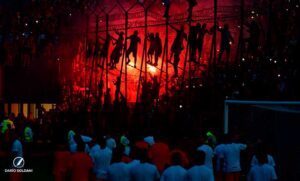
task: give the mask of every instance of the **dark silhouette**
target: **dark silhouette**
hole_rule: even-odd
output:
[[[138,38],[138,31],[134,31],[134,35],[133,33],[130,37],[125,38],[128,39],[130,39],[130,45],[126,53],[127,63],[128,65],[130,62],[129,56],[132,52],[133,53],[134,61],[134,67],[136,67],[137,55],[137,51],[138,43],[141,43],[141,40],[139,36]]]
[[[206,27],[208,25],[205,23],[201,25],[203,26],[197,30],[199,30],[197,39],[197,43],[195,44],[197,44],[198,56],[198,63],[202,63],[200,61],[203,47],[204,39],[206,33],[211,34],[212,34],[212,33],[208,31]]]
[[[221,38],[220,47],[220,51],[218,59],[218,63],[220,63],[222,56],[224,52],[225,50],[226,52],[226,63],[228,66],[230,55],[230,48],[231,50],[230,46],[232,46],[229,44],[234,42],[234,40],[230,32],[229,31],[229,26],[228,24],[224,24],[224,28],[220,28],[217,24],[217,30],[221,32]]]
[[[155,61],[154,66],[157,66],[158,64],[158,58],[161,56],[162,52],[162,42],[158,32],[157,31],[155,38],[155,53],[154,51],[155,55]]]
[[[200,30],[201,26],[200,22],[199,24],[198,22],[196,26],[191,26],[190,29],[188,38],[189,50],[189,55],[190,61],[195,62],[196,62],[196,50],[198,47],[197,40],[198,40],[197,36],[198,38],[198,33]]]
[[[166,17],[164,18],[169,17],[170,2],[170,0],[162,0],[163,7],[164,5],[165,7],[165,11],[163,17]]]
[[[115,101],[119,102],[119,97],[121,84],[121,80],[120,76],[118,76],[116,81],[114,81],[114,85],[116,86],[115,95]]]
[[[109,47],[111,39],[113,39],[112,35],[111,37],[110,34],[107,34],[105,39],[100,37],[100,40],[101,38],[104,42],[104,43],[100,51],[100,63],[102,58],[102,68],[104,64],[104,62],[107,58],[108,60],[108,55]]]
[[[148,54],[148,59],[147,63],[153,64],[152,63],[153,57],[156,47],[156,40],[154,36],[154,33],[150,33],[149,35],[148,33],[147,40],[150,41],[150,45],[148,49],[147,56]]]
[[[181,26],[180,29],[178,29],[173,26],[170,27],[176,31],[176,36],[171,47],[171,53],[170,62],[174,54],[174,60],[173,64],[174,70],[174,77],[178,77],[178,66],[180,59],[180,55],[183,49],[184,49],[183,40],[187,40],[187,35],[184,31],[184,26]]]
[[[187,12],[188,10],[188,14],[187,21],[192,21],[192,14],[193,8],[197,5],[197,1],[195,0],[187,0],[187,1],[189,5]]]
[[[116,64],[119,63],[119,60],[121,56],[123,47],[124,45],[124,32],[117,32],[116,30],[116,34],[119,36],[115,43],[112,43],[116,46],[115,47],[112,52],[111,55],[111,61],[110,59],[111,69],[112,69],[116,68]]]

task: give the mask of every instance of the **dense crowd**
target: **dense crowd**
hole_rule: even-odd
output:
[[[236,61],[229,65],[221,62],[222,55],[216,64],[212,63],[200,76],[191,76],[191,80],[182,82],[175,76],[172,80],[168,94],[159,92],[161,86],[156,77],[143,81],[141,88],[140,102],[133,106],[129,104],[120,91],[120,83],[115,83],[116,89],[115,95],[108,89],[103,91],[103,82],[99,84],[99,92],[95,94],[71,91],[65,94],[63,100],[57,104],[56,108],[47,112],[39,105],[39,115],[37,119],[33,119],[31,114],[26,118],[21,113],[15,118],[14,113],[5,118],[1,114],[1,149],[13,157],[17,156],[32,157],[39,149],[41,143],[45,143],[47,149],[54,153],[54,163],[53,174],[56,180],[88,180],[89,178],[101,180],[196,180],[200,178],[206,180],[237,180],[241,177],[247,177],[249,181],[257,181],[262,175],[257,174],[262,172],[271,180],[277,179],[275,162],[265,145],[260,141],[251,144],[246,138],[241,139],[238,134],[243,135],[238,129],[230,135],[221,135],[223,99],[298,100],[300,95],[299,78],[299,25],[299,6],[297,1],[283,2],[275,1],[270,8],[269,15],[261,18],[269,17],[271,21],[261,20],[269,23],[273,31],[262,32],[253,21],[249,21],[249,37],[245,41],[245,53]],[[18,64],[27,67],[34,61],[49,60],[56,58],[53,48],[60,43],[59,36],[61,30],[70,24],[68,17],[72,16],[73,8],[84,12],[85,1],[51,1],[19,1],[13,10],[8,11],[7,6],[13,6],[8,2],[1,2],[0,41],[0,61],[6,65]],[[173,55],[177,62],[181,50]],[[264,40],[258,37],[261,33],[265,33]],[[157,56],[154,61],[157,65]],[[226,46],[222,51],[227,51]],[[249,145],[239,143],[244,142]]]
[[[260,140],[249,145],[240,143],[241,139],[239,135],[222,135],[218,138],[210,131],[200,133],[196,133],[193,137],[176,138],[172,135],[164,134],[160,130],[144,132],[138,135],[128,131],[108,133],[102,132],[95,132],[91,134],[81,126],[75,125],[70,121],[68,127],[57,126],[56,128],[52,128],[60,139],[50,139],[54,142],[48,142],[48,151],[53,152],[53,177],[57,180],[78,180],[82,181],[91,179],[96,180],[136,180],[140,181],[151,180],[201,180],[214,181],[212,180],[236,181],[242,178],[246,178],[250,181],[256,181],[262,178],[266,180],[275,180],[277,179],[275,162],[266,144]],[[38,152],[36,150],[39,146],[41,128],[36,128],[37,124],[33,121],[19,116],[16,119],[12,113],[8,118],[3,121],[1,127],[1,148],[11,154],[11,158],[19,157],[23,157],[27,160],[32,157]],[[22,174],[13,173],[10,177],[17,180],[22,179]],[[63,123],[55,122],[52,126]]]

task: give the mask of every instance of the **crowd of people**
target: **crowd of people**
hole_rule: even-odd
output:
[[[238,128],[231,136],[222,134],[222,112],[224,99],[242,99],[295,100],[299,99],[299,55],[297,51],[299,47],[299,6],[296,1],[282,2],[282,6],[278,6],[279,1],[271,1],[268,14],[251,21],[245,25],[250,34],[244,41],[244,53],[234,62],[230,60],[230,44],[234,42],[228,24],[224,23],[224,27],[217,26],[207,30],[205,21],[192,26],[186,34],[183,27],[170,26],[176,33],[171,49],[169,61],[174,65],[174,74],[168,91],[162,93],[162,85],[157,76],[142,81],[139,101],[134,106],[130,105],[121,91],[121,78],[117,77],[114,83],[116,87],[115,94],[104,88],[102,79],[99,84],[99,92],[92,96],[85,92],[78,93],[68,92],[54,110],[46,112],[39,106],[40,113],[37,119],[33,119],[31,114],[26,118],[20,113],[16,118],[12,113],[6,118],[1,114],[1,149],[13,157],[20,156],[28,157],[33,156],[40,143],[46,143],[54,156],[53,176],[57,180],[85,180],[91,179],[106,180],[212,180],[234,181],[247,176],[248,181],[259,181],[263,176],[266,181],[277,179],[275,162],[263,143],[249,143],[248,138],[238,139]],[[68,24],[68,17],[72,16],[72,7],[84,11],[84,1],[51,1],[42,0],[19,2],[13,11],[6,11],[6,7],[12,4],[1,2],[0,43],[0,59],[7,65],[18,64],[28,67],[32,62],[50,58],[54,55],[51,47],[59,44],[59,31]],[[110,56],[110,68],[115,70],[124,49],[124,41],[131,40],[125,57],[128,65],[131,61],[129,57],[133,55],[135,68],[137,63],[138,45],[142,42],[137,30],[128,37],[124,37],[124,32],[116,31],[118,39],[107,33],[101,48],[98,41],[87,46],[86,57],[100,56],[102,60],[100,67],[104,65],[104,60],[108,58],[110,41],[115,45]],[[220,32],[221,38],[219,54],[215,63],[209,62],[209,67],[198,76],[192,74],[191,79],[180,82],[178,68],[185,40],[188,44],[190,61],[196,64],[204,64],[202,57],[203,39],[206,34],[212,35],[214,30]],[[159,33],[150,33],[147,38],[150,46],[147,52],[149,63],[156,66],[163,50]],[[188,21],[192,21],[192,10],[198,2],[190,1]],[[224,51],[227,55],[225,64],[221,63]],[[165,17],[169,16],[169,4],[165,4],[167,10]],[[261,22],[268,22],[270,26],[263,28]],[[238,143],[244,142],[249,145]]]
[[[180,139],[175,139],[172,135],[164,134],[159,130],[145,132],[141,134],[133,134],[127,131],[108,133],[95,131],[91,132],[86,130],[80,125],[76,124],[72,121],[65,120],[64,122],[58,121],[52,123],[53,138],[50,138],[51,142],[48,143],[48,151],[53,152],[53,165],[52,172],[55,180],[78,180],[82,181],[91,179],[94,180],[133,180],[142,181],[149,180],[178,181],[197,180],[212,181],[216,180],[231,181],[237,181],[244,177],[249,181],[257,181],[262,179],[268,181],[277,180],[276,168],[276,164],[272,155],[266,144],[260,140],[255,143],[244,144],[240,143],[242,141],[239,135],[223,135],[218,137],[210,131],[206,131],[197,133],[192,137],[188,137]],[[34,120],[27,119],[20,114],[16,119],[13,113],[1,123],[1,149],[10,153],[11,158],[19,157],[23,157],[28,160],[36,153],[35,149],[39,146],[37,140],[41,139],[40,135],[45,133],[40,133],[41,128],[37,128]],[[11,173],[10,178],[17,180],[22,179],[22,174]],[[67,123],[67,127],[62,125]]]

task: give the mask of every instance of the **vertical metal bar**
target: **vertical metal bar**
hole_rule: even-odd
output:
[[[85,52],[84,50],[85,54],[84,56],[85,64],[85,69],[84,73],[85,81],[85,100],[87,97],[87,84],[88,86],[87,77],[87,55],[88,39],[88,32],[89,26],[88,28],[89,22],[89,16],[87,16],[86,19],[86,28],[85,43]]]
[[[228,132],[229,124],[228,126],[229,122],[228,111],[229,111],[228,108],[228,104],[225,100],[224,102],[224,134],[227,134]]]
[[[108,88],[108,56],[107,54],[106,61],[106,91]],[[109,14],[106,14],[106,35],[107,37],[105,38],[108,38],[109,34],[108,35],[109,31],[108,33],[109,23]]]
[[[126,11],[125,14],[125,45],[123,57],[125,54],[125,58],[126,60],[127,45],[127,41],[126,39],[128,35],[128,11]],[[127,100],[127,70],[126,61],[124,62],[125,64],[125,97]]]
[[[98,35],[99,33],[99,17],[100,16],[96,15],[96,25],[95,40],[96,38],[95,43],[94,53],[93,55],[95,58],[94,64],[96,65],[94,65],[95,69],[95,95],[97,98],[98,92],[98,78],[97,80],[98,74],[97,68],[98,60],[99,42],[98,38],[99,39]]]
[[[218,6],[217,0],[214,0],[214,25],[215,29],[214,27],[213,43],[214,44],[213,48],[214,58],[213,60],[214,64],[215,67],[216,63],[216,58],[217,56],[216,51],[217,53],[216,46],[216,36],[217,26],[216,28],[217,24],[217,4]]]
[[[147,36],[147,24],[148,14],[148,10],[146,7],[145,12],[145,36]],[[145,61],[145,79],[147,82],[147,61]],[[146,42],[145,45],[145,49],[147,52],[147,44]],[[145,53],[145,60],[147,60],[147,53]],[[147,42],[147,39],[145,39],[146,41]]]
[[[166,54],[166,79],[165,88],[167,100],[168,103],[168,93],[169,95],[168,90],[168,80],[169,82],[168,77],[168,33],[169,19],[169,15],[167,15],[166,20],[166,44],[165,46],[166,50],[165,48]]]

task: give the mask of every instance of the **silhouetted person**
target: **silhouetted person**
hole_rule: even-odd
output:
[[[174,54],[174,60],[173,64],[174,70],[174,77],[178,77],[178,66],[180,59],[180,55],[183,49],[184,49],[183,40],[187,40],[187,35],[184,31],[184,26],[181,26],[180,29],[178,29],[173,26],[170,27],[176,31],[176,36],[171,47],[171,55],[170,62]]]
[[[105,41],[104,42],[104,43],[101,49],[100,54],[100,59],[102,59],[102,68],[104,64],[104,61],[108,59],[108,54],[110,42],[112,38],[109,34],[107,34],[105,39],[100,38]]]
[[[114,81],[114,85],[116,86],[115,95],[115,101],[119,102],[119,96],[120,92],[121,80],[120,76],[118,76],[116,81]]]
[[[128,59],[127,62],[128,65],[130,61],[129,56],[132,52],[133,53],[134,61],[134,67],[136,67],[137,55],[137,51],[138,43],[141,43],[141,40],[139,36],[138,38],[138,31],[134,31],[134,34],[129,37],[125,38],[128,39],[130,39],[130,45],[126,53],[126,58]]]
[[[262,152],[261,152],[256,155],[257,156],[258,164],[253,166],[250,170],[247,177],[247,181],[272,181],[277,180],[277,176],[274,167],[273,167],[267,163],[267,154]]]
[[[155,38],[155,53],[154,51],[155,55],[155,61],[154,66],[157,66],[158,64],[158,58],[161,56],[162,52],[162,42],[158,32],[157,31]]]
[[[147,40],[150,41],[150,45],[148,49],[147,55],[148,57],[148,61],[146,62],[152,64],[153,62],[152,63],[154,53],[155,51],[156,45],[156,41],[154,35],[154,33],[150,33],[149,35],[148,33]]]
[[[196,62],[196,50],[198,45],[197,42],[198,33],[201,27],[200,23],[196,23],[198,24],[195,26],[191,26],[189,33],[188,39],[189,47],[189,55],[190,61],[195,62]]]
[[[202,63],[200,61],[203,47],[204,39],[206,33],[211,34],[207,29],[206,26],[207,26],[205,22],[203,25],[202,23],[202,27],[197,30],[199,30],[197,39],[197,43],[198,57],[198,63]]]
[[[165,7],[165,11],[163,17],[166,17],[164,18],[169,17],[170,2],[170,0],[162,0],[163,7],[164,5]]]
[[[103,111],[105,112],[109,111],[110,106],[111,102],[110,88],[107,88],[104,99]]]
[[[186,175],[186,181],[202,180],[205,181],[214,181],[214,179],[213,170],[205,165],[204,163],[205,161],[205,153],[202,151],[198,151],[193,155],[195,155],[194,164],[187,172]]]
[[[180,153],[178,152],[176,152],[171,155],[171,164],[168,168],[163,171],[161,178],[162,181],[175,181],[173,180],[180,181],[185,181],[186,179],[186,171],[181,164],[182,162],[182,158]]]
[[[188,14],[187,21],[192,21],[192,14],[193,8],[197,5],[197,1],[195,0],[187,0],[187,1],[189,5],[188,10]]]
[[[158,81],[158,77],[156,76],[153,77],[152,90],[152,99],[158,99],[159,97],[159,91],[160,85]]]
[[[228,24],[224,24],[224,28],[220,28],[217,24],[217,30],[221,32],[221,38],[220,47],[220,51],[218,59],[218,63],[220,63],[222,56],[224,52],[225,50],[226,52],[226,64],[230,63],[229,62],[230,54],[230,48],[231,50],[230,45],[231,47],[230,42],[233,43],[234,41],[234,40],[230,32],[229,31],[229,26]]]
[[[116,34],[118,34],[118,38],[115,43],[112,44],[115,44],[115,48],[113,50],[111,54],[111,61],[110,59],[111,69],[112,69],[116,68],[116,64],[119,63],[119,59],[120,59],[124,43],[124,32],[117,32],[116,30]]]

